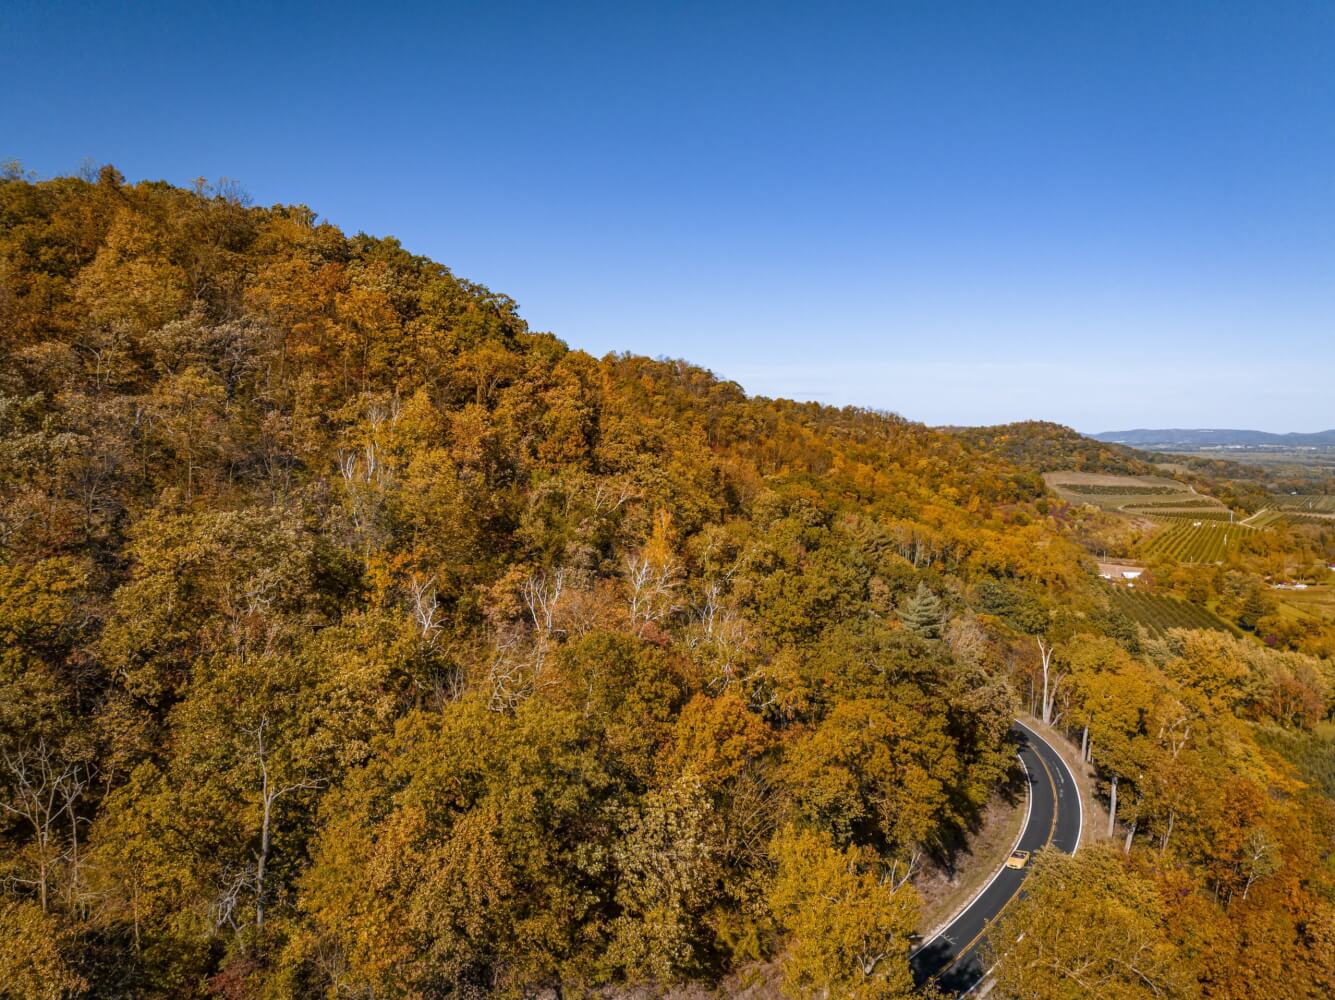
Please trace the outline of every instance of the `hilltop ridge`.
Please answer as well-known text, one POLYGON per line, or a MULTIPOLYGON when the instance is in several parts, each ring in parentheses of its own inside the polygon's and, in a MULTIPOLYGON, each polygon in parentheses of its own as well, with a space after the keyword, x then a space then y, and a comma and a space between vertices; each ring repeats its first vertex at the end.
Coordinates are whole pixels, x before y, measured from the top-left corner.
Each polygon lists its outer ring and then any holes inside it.
MULTIPOLYGON (((1010 721, 1027 711, 1081 753, 1092 796, 1108 803, 1107 845, 1036 862, 997 939, 1078 958, 1125 998, 1278 995, 1295 979, 1333 987, 1323 936, 1334 923, 1330 803, 1305 790, 1335 704, 1329 628, 1282 614, 1262 572, 1324 573, 1327 522, 1261 530, 1209 567, 1156 555, 1130 601, 1097 578, 1093 552, 1139 544, 1096 477, 1153 472, 1138 453, 1043 422, 944 432, 885 413, 758 397, 688 362, 585 353, 527 325, 514 302, 387 238, 346 234, 305 206, 252 207, 232 190, 127 182, 109 166, 92 179, 0 177, 0 825, 0 991, 19 996, 193 998, 636 996, 778 970, 764 996, 908 999, 918 994, 908 960, 929 886, 958 885, 988 811, 1016 813, 1024 786, 1010 721), (1051 892, 1065 900, 1061 922, 1033 910, 1051 892), (1065 499, 1040 473, 1064 468, 1065 499)), ((1199 503, 1172 482, 1134 486, 1127 504, 1199 503)), ((1048 963, 999 964, 998 976, 1047 977, 1048 963)))
POLYGON ((1100 432, 1089 436, 1099 441, 1133 446, 1138 448, 1205 447, 1254 447, 1259 446, 1335 448, 1335 429, 1308 433, 1299 432, 1275 433, 1251 430, 1209 429, 1133 429, 1135 430, 1100 432))

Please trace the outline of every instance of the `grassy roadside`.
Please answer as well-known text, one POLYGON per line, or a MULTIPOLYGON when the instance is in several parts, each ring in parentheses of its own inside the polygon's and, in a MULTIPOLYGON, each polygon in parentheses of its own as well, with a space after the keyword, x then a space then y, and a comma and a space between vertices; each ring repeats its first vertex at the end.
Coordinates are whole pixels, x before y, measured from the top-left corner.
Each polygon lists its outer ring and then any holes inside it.
POLYGON ((920 930, 925 936, 931 933, 971 899, 1003 864, 1019 837, 1024 819, 1026 799, 1023 790, 1015 795, 1008 789, 995 793, 984 809, 980 827, 954 860, 953 871, 942 867, 929 867, 913 883, 923 897, 923 907, 920 930))
MULTIPOLYGON (((955 857, 953 870, 929 864, 913 883, 924 899, 919 932, 928 936, 968 903, 1003 864, 1019 837, 1026 812, 1027 793, 1017 764, 1017 780, 995 792, 983 811, 979 828, 955 857)), ((611 988, 597 995, 602 1000, 715 1000, 721 996, 741 1000, 778 1000, 783 996, 780 986, 780 963, 778 959, 747 963, 713 988, 697 984, 662 990, 644 986, 611 988)), ((1089 842, 1096 826, 1100 834, 1106 826, 1106 814, 1092 797, 1092 769, 1078 764, 1078 747, 1072 746, 1061 734, 1023 714, 1019 719, 1046 738, 1069 764, 1079 783, 1086 814, 1081 844, 1089 842)))

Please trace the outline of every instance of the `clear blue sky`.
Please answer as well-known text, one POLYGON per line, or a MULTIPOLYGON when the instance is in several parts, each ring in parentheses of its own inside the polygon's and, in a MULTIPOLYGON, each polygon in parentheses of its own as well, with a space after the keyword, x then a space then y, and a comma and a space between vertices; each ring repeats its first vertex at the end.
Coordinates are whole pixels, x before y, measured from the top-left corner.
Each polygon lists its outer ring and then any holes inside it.
POLYGON ((237 178, 258 203, 303 202, 346 230, 386 234, 517 300, 530 324, 595 353, 617 350, 688 358, 761 393, 888 408, 931 423, 986 423, 1041 416, 1091 431, 1139 426, 1245 426, 1278 431, 1335 427, 1335 2, 1132 2, 706 3, 251 4, 70 4, 9 0, 0 9, 0 152, 42 175, 76 172, 85 159, 115 163, 129 178, 237 178))

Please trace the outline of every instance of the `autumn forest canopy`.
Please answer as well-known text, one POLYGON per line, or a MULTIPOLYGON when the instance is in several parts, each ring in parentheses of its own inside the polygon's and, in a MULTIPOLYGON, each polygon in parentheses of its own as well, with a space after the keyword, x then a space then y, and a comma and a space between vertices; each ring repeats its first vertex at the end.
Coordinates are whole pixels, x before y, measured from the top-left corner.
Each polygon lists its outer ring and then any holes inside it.
MULTIPOLYGON (((922 924, 921 873, 956 865, 991 801, 1018 773, 1010 724, 1018 712, 1051 724, 1089 764, 1092 794, 1107 810, 1079 855, 1039 857, 1025 899, 1005 912, 997 997, 1324 997, 1335 991, 1335 629, 1282 611, 1267 581, 1335 563, 1334 529, 1318 522, 1274 529, 1211 565, 1153 562, 1142 591, 1207 612, 1217 628, 1144 627, 1096 573, 1099 547, 1124 543, 1109 513, 1053 495, 1041 473, 1057 469, 1145 475, 1146 456, 1042 422, 971 431, 937 431, 887 413, 749 397, 736 385, 682 361, 585 354, 525 325, 514 302, 386 239, 345 234, 303 206, 253 207, 233 186, 130 184, 111 169, 39 182, 11 169, 0 188, 0 997, 576 997, 766 980, 791 998, 916 996, 906 957, 922 924)), ((1204 466, 1181 475, 1244 513, 1258 487, 1204 466)))

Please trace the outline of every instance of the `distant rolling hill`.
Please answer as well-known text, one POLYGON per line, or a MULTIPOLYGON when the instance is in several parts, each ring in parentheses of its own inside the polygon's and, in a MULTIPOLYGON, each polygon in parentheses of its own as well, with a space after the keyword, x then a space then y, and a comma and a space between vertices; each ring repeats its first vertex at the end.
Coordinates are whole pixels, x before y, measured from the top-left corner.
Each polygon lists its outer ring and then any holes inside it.
POLYGON ((1215 447, 1304 447, 1335 448, 1335 429, 1312 433, 1287 433, 1281 434, 1250 430, 1224 429, 1135 429, 1098 433, 1089 436, 1102 442, 1121 444, 1139 448, 1186 448, 1193 449, 1215 447))

